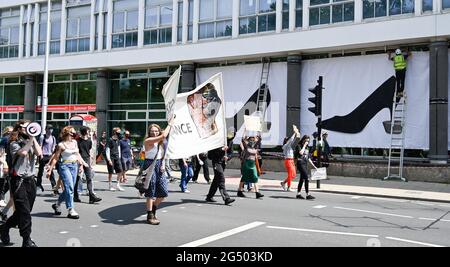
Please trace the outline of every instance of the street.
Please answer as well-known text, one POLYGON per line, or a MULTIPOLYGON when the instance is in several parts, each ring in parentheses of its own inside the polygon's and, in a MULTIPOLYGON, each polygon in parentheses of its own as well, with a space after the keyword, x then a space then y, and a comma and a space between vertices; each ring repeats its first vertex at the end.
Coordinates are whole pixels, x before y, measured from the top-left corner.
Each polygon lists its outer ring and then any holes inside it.
MULTIPOLYGON (((76 203, 75 207, 80 215, 80 220, 68 220, 66 209, 61 216, 54 216, 51 207, 56 198, 51 195, 50 185, 44 185, 47 191, 43 193, 39 191, 33 211, 33 230, 32 237, 38 246, 81 246, 85 247, 138 246, 176 247, 181 246, 227 247, 240 246, 248 247, 335 246, 355 246, 359 247, 372 246, 450 246, 450 204, 441 203, 312 192, 317 199, 313 201, 295 199, 295 192, 283 192, 280 187, 264 188, 260 191, 266 196, 261 200, 257 200, 254 193, 246 193, 247 198, 239 198, 230 206, 224 206, 218 192, 215 198, 217 203, 206 203, 204 199, 209 187, 200 175, 199 184, 191 183, 187 186, 192 193, 181 193, 178 186, 178 180, 169 184, 169 197, 156 212, 161 223, 158 227, 146 224, 145 199, 140 199, 132 184, 133 176, 125 187, 125 192, 111 192, 107 190, 107 175, 98 173, 96 177, 95 192, 104 200, 98 204, 89 205, 87 196, 81 195, 82 203, 76 203)), ((17 229, 10 229, 12 246, 21 246, 21 240, 17 229)), ((235 197, 237 188, 234 183, 227 186, 231 195, 235 197)), ((239 178, 227 178, 227 185, 230 181, 239 178)))

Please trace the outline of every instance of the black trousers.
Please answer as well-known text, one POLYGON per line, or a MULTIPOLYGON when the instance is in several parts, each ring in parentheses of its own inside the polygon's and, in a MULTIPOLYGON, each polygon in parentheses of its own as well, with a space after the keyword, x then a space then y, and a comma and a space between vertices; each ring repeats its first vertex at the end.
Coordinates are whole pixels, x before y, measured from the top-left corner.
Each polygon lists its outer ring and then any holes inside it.
MULTIPOLYGON (((52 155, 44 155, 42 159, 40 160, 39 164, 39 168, 37 178, 37 186, 41 186, 42 184, 42 176, 47 174, 44 174, 44 169, 45 165, 49 163, 51 156, 52 155)), ((52 171, 50 178, 50 180, 52 188, 55 187, 56 183, 55 178, 53 173, 52 171)))
MULTIPOLYGON (((79 166, 84 169, 83 170, 85 174, 86 178, 87 188, 90 196, 93 196, 93 171, 91 167, 79 166)), ((77 198, 79 197, 78 190, 78 186, 81 178, 80 175, 77 175, 76 184, 75 182, 74 191, 74 197, 77 198)))
POLYGON ((402 69, 404 70, 396 70, 396 83, 397 93, 402 93, 404 91, 405 81, 406 73, 406 69, 402 69))
POLYGON ((4 200, 5 198, 5 194, 8 192, 9 188, 9 183, 7 178, 6 175, 2 178, 0 178, 0 200, 4 200))
POLYGON ((192 181, 196 181, 197 180, 201 169, 203 168, 203 173, 206 181, 210 182, 209 169, 208 162, 206 158, 204 160, 203 158, 201 159, 203 162, 204 163, 203 166, 201 165, 200 164, 197 158, 198 157, 194 157, 194 164, 195 168, 194 171, 194 175, 192 179, 192 181))
POLYGON ((14 227, 19 226, 20 233, 21 237, 25 240, 30 238, 32 230, 32 221, 31 212, 35 201, 36 195, 36 183, 33 177, 24 178, 20 184, 20 177, 12 177, 11 180, 10 189, 13 194, 13 199, 15 207, 15 210, 12 216, 6 221, 5 226, 8 230, 14 227))
POLYGON ((307 160, 306 162, 299 160, 298 160, 297 164, 297 168, 300 174, 300 180, 299 180, 297 192, 300 192, 303 186, 303 182, 305 185, 305 190, 308 195, 309 191, 309 182, 308 177, 307 160))
POLYGON ((225 179, 224 172, 226 165, 225 163, 215 163, 213 162, 214 173, 214 177, 210 187, 209 193, 208 193, 207 197, 210 198, 214 197, 214 196, 217 191, 218 188, 222 196, 223 200, 229 199, 230 197, 227 192, 225 186, 225 179))

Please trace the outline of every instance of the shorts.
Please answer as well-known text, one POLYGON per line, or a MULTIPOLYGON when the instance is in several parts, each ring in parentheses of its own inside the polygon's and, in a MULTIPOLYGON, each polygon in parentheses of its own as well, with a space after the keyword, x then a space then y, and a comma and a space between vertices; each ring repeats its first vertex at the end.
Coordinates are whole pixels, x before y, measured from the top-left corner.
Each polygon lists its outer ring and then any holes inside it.
MULTIPOLYGON (((161 164, 163 164, 163 161, 159 159, 160 160, 156 160, 156 162, 154 166, 154 171, 151 177, 149 187, 145 193, 145 197, 148 198, 154 199, 159 198, 164 198, 168 196, 168 185, 167 178, 165 173, 161 173, 161 164)), ((144 169, 147 162, 151 162, 151 160, 146 160, 144 164, 144 169)), ((149 164, 146 165, 149 166, 149 164)))
POLYGON ((108 173, 109 174, 110 174, 117 173, 115 174, 121 173, 123 172, 122 165, 120 159, 111 159, 112 163, 112 166, 107 163, 108 173))
POLYGON ((130 158, 122 158, 121 161, 122 165, 122 169, 123 171, 127 171, 131 169, 132 165, 132 159, 130 158))

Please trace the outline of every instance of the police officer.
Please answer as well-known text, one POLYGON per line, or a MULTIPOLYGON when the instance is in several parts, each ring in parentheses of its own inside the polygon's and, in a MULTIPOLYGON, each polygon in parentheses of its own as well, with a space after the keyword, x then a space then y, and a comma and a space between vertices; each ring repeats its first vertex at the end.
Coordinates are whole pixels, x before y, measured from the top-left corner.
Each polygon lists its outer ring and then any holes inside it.
POLYGON ((31 240, 32 224, 31 211, 33 207, 36 196, 36 183, 34 178, 35 168, 35 160, 37 155, 39 157, 43 154, 41 148, 35 138, 27 134, 26 128, 30 122, 26 120, 20 120, 15 126, 9 140, 9 146, 12 159, 12 172, 10 189, 13 194, 13 198, 15 205, 15 213, 7 220, 5 224, 0 226, 0 239, 4 245, 10 244, 9 229, 18 225, 23 240, 22 247, 37 247, 35 243, 31 240))

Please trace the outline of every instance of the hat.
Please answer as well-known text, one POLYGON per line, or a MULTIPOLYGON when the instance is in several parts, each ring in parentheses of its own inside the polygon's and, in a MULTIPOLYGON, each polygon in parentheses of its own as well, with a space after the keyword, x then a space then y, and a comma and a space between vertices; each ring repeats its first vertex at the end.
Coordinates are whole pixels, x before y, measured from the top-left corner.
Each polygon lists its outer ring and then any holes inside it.
POLYGON ((396 55, 399 55, 403 52, 399 49, 396 49, 395 52, 396 55))

